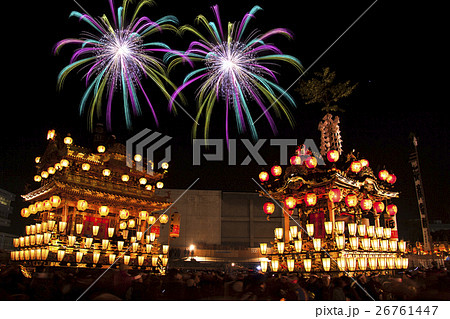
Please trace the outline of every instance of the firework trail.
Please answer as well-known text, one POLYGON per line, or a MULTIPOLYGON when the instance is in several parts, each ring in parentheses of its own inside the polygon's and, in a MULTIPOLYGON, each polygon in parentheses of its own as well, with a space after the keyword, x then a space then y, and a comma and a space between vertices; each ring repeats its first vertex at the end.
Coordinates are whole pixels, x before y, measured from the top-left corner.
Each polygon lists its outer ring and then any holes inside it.
MULTIPOLYGON (((209 22, 202 14, 196 18, 196 22, 200 24, 206 29, 208 36, 204 36, 195 28, 189 25, 180 27, 180 33, 191 32, 200 39, 192 42, 182 56, 172 52, 166 54, 164 60, 171 61, 168 67, 169 72, 176 65, 184 61, 186 57, 192 61, 201 63, 202 67, 191 72, 184 78, 184 82, 172 95, 169 105, 170 110, 175 100, 184 89, 195 82, 200 82, 197 93, 197 108, 196 123, 205 113, 205 123, 204 134, 207 139, 212 111, 215 104, 219 99, 224 99, 226 111, 225 127, 227 143, 229 139, 229 116, 230 110, 234 111, 236 121, 239 133, 247 130, 247 123, 253 138, 257 139, 257 134, 249 106, 249 101, 256 103, 264 114, 275 134, 276 128, 274 121, 267 109, 272 108, 278 117, 283 113, 293 126, 293 118, 288 109, 277 96, 284 94, 284 98, 295 108, 295 103, 291 96, 285 92, 283 88, 279 86, 277 78, 272 68, 281 61, 289 63, 300 71, 304 70, 299 60, 292 56, 283 54, 280 49, 273 44, 267 43, 267 39, 275 35, 282 35, 292 39, 292 35, 287 29, 277 28, 262 34, 255 30, 251 31, 248 36, 244 37, 249 22, 257 11, 262 10, 260 6, 255 6, 246 14, 240 22, 222 25, 219 13, 218 5, 212 6, 216 22, 209 22)), ((197 124, 193 128, 194 138, 197 132, 197 124)))
POLYGON ((138 97, 138 93, 144 96, 158 125, 158 121, 155 110, 148 96, 143 87, 142 80, 149 78, 156 84, 167 99, 171 97, 166 88, 166 84, 176 90, 176 86, 167 78, 165 66, 162 61, 151 54, 158 52, 173 52, 168 45, 162 42, 145 42, 144 38, 156 33, 166 30, 177 32, 178 19, 171 15, 163 17, 156 21, 152 21, 147 17, 137 17, 143 6, 155 4, 152 0, 142 0, 137 3, 135 10, 128 23, 126 19, 130 0, 124 0, 121 6, 116 9, 112 0, 108 0, 112 17, 112 22, 105 15, 96 19, 89 15, 74 11, 69 15, 89 25, 93 32, 83 32, 80 39, 70 38, 59 41, 55 46, 54 53, 58 53, 62 47, 68 44, 75 44, 80 47, 74 51, 69 64, 59 72, 57 86, 61 89, 65 79, 72 70, 79 68, 84 71, 86 90, 83 95, 80 104, 80 115, 84 112, 90 98, 88 117, 91 129, 95 110, 100 117, 103 99, 107 99, 106 110, 106 120, 107 128, 111 129, 112 100, 115 92, 121 92, 126 124, 131 129, 131 114, 136 116, 141 114, 141 109, 138 97))

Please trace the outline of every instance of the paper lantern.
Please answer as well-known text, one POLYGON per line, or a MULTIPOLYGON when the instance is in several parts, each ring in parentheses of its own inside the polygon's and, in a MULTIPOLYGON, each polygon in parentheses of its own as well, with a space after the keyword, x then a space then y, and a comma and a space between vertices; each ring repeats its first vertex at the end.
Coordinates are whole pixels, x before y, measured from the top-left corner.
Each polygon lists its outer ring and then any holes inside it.
POLYGON ((336 221, 335 224, 336 233, 340 235, 342 235, 344 233, 345 229, 345 222, 343 221, 336 221))
POLYGON ((82 211, 86 210, 88 208, 88 204, 87 201, 83 200, 78 200, 77 203, 77 210, 82 211))
POLYGON ((398 210, 396 205, 392 204, 387 206, 386 210, 389 215, 394 216, 396 215, 398 210))
POLYGON ((263 211, 268 215, 270 215, 274 212, 275 208, 275 206, 272 202, 269 202, 265 203, 263 207, 263 211))
POLYGON ((306 229, 309 236, 312 237, 314 234, 314 224, 306 224, 306 229))
POLYGON ((159 220, 161 224, 166 224, 169 220, 169 216, 166 214, 162 214, 161 216, 160 214, 159 220))
POLYGON ((367 258, 365 257, 359 257, 358 260, 358 265, 359 269, 365 271, 367 268, 367 258))
POLYGON ((358 230, 358 232, 359 236, 364 237, 366 234, 366 225, 362 224, 361 224, 357 226, 358 230))
POLYGON ((349 223, 347 224, 349 235, 351 236, 355 236, 357 231, 357 224, 355 223, 349 223))
POLYGON ((304 201, 306 206, 312 206, 316 205, 317 201, 317 197, 315 193, 306 193, 304 197, 304 201))
POLYGON ((119 217, 122 219, 127 219, 129 216, 129 211, 126 209, 121 209, 119 212, 119 217))
POLYGON ((350 237, 349 240, 350 246, 352 250, 357 250, 359 246, 359 238, 355 236, 356 237, 350 237))
POLYGON ((367 236, 369 237, 373 237, 375 234, 375 226, 371 225, 372 226, 368 226, 367 229, 367 236))
POLYGON ((22 208, 21 211, 21 216, 25 218, 29 217, 30 216, 30 212, 28 208, 22 208))
POLYGON ((130 179, 129 175, 125 174, 121 176, 121 180, 124 182, 130 181, 128 180, 130 179))
POLYGON ((47 135, 47 140, 53 140, 55 136, 56 135, 55 130, 48 130, 47 135))
POLYGON ((261 259, 260 264, 261 272, 263 272, 263 273, 267 271, 268 264, 267 259, 261 259))
POLYGON ((348 207, 355 207, 357 205, 358 201, 357 196, 354 194, 348 194, 345 198, 345 202, 348 207))
POLYGON ((350 270, 348 271, 355 271, 357 262, 355 257, 348 257, 346 261, 348 269, 350 270))
POLYGON ((48 211, 52 209, 52 205, 50 201, 51 200, 44 200, 43 202, 44 210, 48 211))
POLYGON ((277 272, 279 267, 279 261, 275 259, 274 258, 271 262, 271 267, 273 272, 277 272))
POLYGON ((107 177, 110 176, 111 172, 112 171, 108 169, 104 169, 102 172, 103 176, 107 177))
POLYGON ((100 153, 104 153, 106 151, 106 147, 102 145, 100 145, 97 147, 97 151, 100 153))
POLYGON ((59 262, 63 261, 65 254, 65 250, 58 250, 57 253, 57 259, 59 262))
POLYGON ((353 161, 355 162, 352 162, 350 168, 353 173, 359 173, 361 170, 363 166, 362 166, 361 162, 357 161, 353 161))
POLYGON ((260 251, 262 255, 265 255, 267 252, 267 243, 260 243, 260 251))
POLYGON ((289 257, 286 261, 286 264, 289 272, 293 272, 295 267, 295 263, 294 259, 290 258, 289 257))
POLYGON ((340 271, 346 271, 346 258, 344 257, 340 257, 336 259, 338 267, 340 271))
POLYGON ((361 238, 361 245, 362 249, 367 251, 368 250, 370 249, 370 240, 371 242, 370 238, 361 238))
POLYGON ((53 195, 55 196, 51 196, 49 200, 51 205, 51 206, 56 208, 57 207, 61 204, 61 198, 59 196, 53 195))
POLYGON ((281 240, 283 236, 283 228, 275 228, 274 232, 275 234, 275 238, 279 240, 281 240))
POLYGON ((90 169, 90 164, 86 163, 83 163, 82 166, 82 170, 85 171, 89 171, 90 169))
POLYGON ((384 228, 382 227, 376 227, 375 230, 376 237, 381 238, 383 237, 384 233, 384 228))
POLYGON ((60 162, 61 166, 64 167, 68 167, 70 163, 69 162, 67 159, 62 159, 60 162))
POLYGON ((345 245, 345 236, 341 235, 339 237, 339 235, 335 237, 336 245, 339 250, 340 250, 344 249, 345 245))
POLYGON ((324 226, 325 228, 326 234, 331 235, 333 230, 333 222, 329 221, 325 221, 327 222, 324 222, 324 226))
POLYGON ((362 159, 358 161, 361 163, 362 167, 368 167, 369 165, 369 161, 365 159, 362 159))
POLYGON ((390 174, 386 179, 386 183, 387 182, 391 184, 394 184, 396 182, 397 178, 394 174, 390 174))
POLYGON ((389 174, 390 173, 386 170, 381 170, 378 175, 379 179, 384 181, 388 178, 389 174))
POLYGON ((276 165, 271 168, 271 174, 276 177, 281 175, 282 173, 282 168, 280 166, 276 165))
POLYGON ((109 214, 109 208, 106 206, 100 206, 99 208, 99 212, 100 216, 105 217, 109 214))
POLYGON ((277 250, 278 254, 283 254, 285 246, 284 247, 284 242, 280 241, 278 242, 277 243, 277 250))
POLYGON ((146 220, 148 216, 148 212, 146 211, 140 211, 139 214, 139 218, 142 220, 146 220))
POLYGON ((331 265, 331 259, 327 257, 326 258, 322 258, 322 265, 325 272, 326 270, 326 272, 330 271, 331 265))
POLYGON ((265 182, 269 180, 269 175, 266 171, 262 171, 261 173, 260 171, 259 178, 261 182, 265 182))
POLYGON ((86 238, 85 242, 85 246, 86 248, 90 248, 91 247, 93 242, 93 238, 91 237, 87 237, 89 238, 86 238))
POLYGON ((93 262, 94 264, 98 263, 100 256, 100 252, 97 252, 97 251, 93 253, 93 262))
POLYGON ((291 196, 287 197, 286 197, 284 202, 286 207, 289 209, 291 209, 295 208, 295 207, 297 203, 297 202, 295 198, 291 196))
POLYGON ((329 162, 337 162, 339 159, 339 152, 335 150, 331 150, 327 152, 327 158, 329 162))
POLYGON ((304 267, 306 272, 310 272, 311 270, 312 264, 312 260, 308 258, 309 259, 304 259, 304 267))
POLYGON ((316 167, 317 165, 317 159, 315 157, 311 156, 304 161, 304 162, 306 166, 306 167, 311 169, 316 167))
POLYGON ((302 251, 302 241, 300 238, 299 240, 295 240, 294 243, 294 247, 296 252, 299 253, 302 251))
POLYGON ((71 145, 73 143, 73 139, 69 136, 68 136, 64 138, 64 141, 63 139, 64 144, 69 145, 71 145))
POLYGON ((292 165, 301 165, 302 161, 301 162, 301 157, 296 155, 294 157, 293 155, 290 159, 291 166, 292 165))
POLYGON ((296 226, 290 226, 289 230, 290 234, 292 237, 293 238, 297 238, 298 234, 298 227, 296 226))
POLYGON ((373 207, 376 213, 378 213, 378 214, 383 212, 385 207, 384 203, 382 202, 375 202, 374 204, 373 202, 373 207))
POLYGON ((371 209, 373 205, 372 201, 369 199, 362 199, 360 203, 360 207, 364 210, 366 211, 371 209))
POLYGON ((340 189, 336 188, 335 189, 331 189, 328 195, 330 200, 334 203, 340 202, 342 199, 342 193, 340 189))
POLYGON ((314 250, 316 251, 320 251, 322 247, 321 246, 321 238, 313 238, 313 242, 314 250))

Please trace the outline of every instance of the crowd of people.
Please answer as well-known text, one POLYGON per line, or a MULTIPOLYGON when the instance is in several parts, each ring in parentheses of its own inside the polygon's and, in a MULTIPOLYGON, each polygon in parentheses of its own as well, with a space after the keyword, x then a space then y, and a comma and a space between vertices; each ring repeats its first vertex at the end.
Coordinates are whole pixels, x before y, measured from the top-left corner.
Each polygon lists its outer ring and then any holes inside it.
POLYGON ((203 270, 184 270, 169 268, 165 276, 142 273, 123 265, 118 269, 111 269, 100 276, 105 270, 96 271, 77 269, 47 269, 38 267, 34 273, 28 273, 18 265, 4 265, 0 272, 0 300, 118 300, 164 300, 181 301, 210 300, 283 300, 290 301, 325 300, 350 301, 373 300, 450 300, 450 275, 446 268, 413 269, 391 276, 375 274, 368 276, 362 274, 355 277, 342 276, 333 278, 328 275, 311 275, 307 277, 300 274, 261 273, 255 270, 238 268, 231 271, 203 270))

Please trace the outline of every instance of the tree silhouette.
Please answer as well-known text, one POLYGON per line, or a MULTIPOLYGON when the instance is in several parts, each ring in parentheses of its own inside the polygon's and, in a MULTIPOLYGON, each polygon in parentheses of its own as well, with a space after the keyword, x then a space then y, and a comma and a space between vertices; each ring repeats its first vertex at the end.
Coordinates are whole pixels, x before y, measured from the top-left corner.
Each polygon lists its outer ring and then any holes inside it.
POLYGON ((314 74, 316 77, 306 80, 300 82, 296 90, 302 97, 305 101, 305 104, 312 104, 317 103, 324 106, 320 109, 326 113, 339 111, 344 112, 344 110, 338 107, 337 102, 343 98, 347 97, 351 94, 358 84, 351 85, 349 81, 338 83, 334 83, 336 75, 335 71, 331 72, 329 67, 325 67, 321 72, 315 72, 314 74))

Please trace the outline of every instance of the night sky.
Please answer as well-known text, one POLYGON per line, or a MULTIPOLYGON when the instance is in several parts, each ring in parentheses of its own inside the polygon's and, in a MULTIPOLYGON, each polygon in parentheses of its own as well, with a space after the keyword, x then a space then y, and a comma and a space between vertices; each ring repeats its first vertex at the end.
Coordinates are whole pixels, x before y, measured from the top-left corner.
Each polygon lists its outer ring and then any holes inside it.
MULTIPOLYGON (((410 132, 414 132, 418 138, 423 181, 430 219, 440 219, 449 222, 449 163, 447 112, 442 88, 448 77, 444 70, 444 20, 439 17, 440 8, 379 0, 318 62, 303 76, 305 80, 327 65, 336 72, 339 81, 350 80, 359 84, 353 95, 339 105, 347 111, 340 114, 344 151, 355 149, 369 160, 375 172, 384 167, 397 176, 396 190, 401 192, 401 198, 397 200, 400 236, 407 236, 402 222, 419 217, 411 169, 407 159, 411 151, 410 132)), ((64 47, 60 55, 54 56, 51 49, 61 39, 78 36, 88 25, 68 16, 72 10, 82 11, 73 0, 12 2, 4 13, 4 79, 1 135, 0 187, 17 194, 12 228, 1 230, 19 234, 23 228, 19 211, 24 205, 20 198, 26 184, 34 185, 34 159, 45 151, 47 130, 52 128, 62 134, 71 133, 75 144, 85 144, 89 139, 85 116, 78 116, 78 105, 83 92, 82 73, 70 73, 61 92, 56 91, 56 79, 59 72, 68 63, 74 47, 64 47)), ((296 34, 293 41, 278 37, 271 38, 284 52, 296 56, 306 69, 374 2, 370 1, 282 1, 159 1, 156 7, 146 7, 140 12, 155 20, 167 14, 176 15, 182 24, 194 24, 195 16, 202 14, 213 21, 210 5, 219 4, 223 22, 238 20, 256 4, 263 8, 248 26, 263 31, 278 27, 290 29, 296 34)), ((191 120, 181 109, 177 116, 170 114, 162 94, 148 81, 143 82, 156 109, 161 126, 156 126, 148 110, 133 122, 133 130, 126 131, 124 118, 117 111, 113 117, 113 132, 121 142, 146 127, 172 137, 172 159, 166 184, 167 188, 186 188, 199 176, 195 189, 220 189, 228 191, 255 191, 257 187, 251 179, 256 178, 261 168, 253 161, 247 166, 229 166, 224 162, 205 163, 201 166, 192 166, 191 120)), ((297 138, 301 144, 305 138, 313 138, 319 145, 320 136, 317 126, 324 114, 317 105, 305 105, 295 90, 296 84, 289 92, 297 102, 297 109, 292 109, 297 125, 292 129, 284 118, 275 121, 280 133, 274 137, 266 120, 258 121, 257 128, 260 138, 297 138)), ((218 103, 211 121, 210 138, 225 138, 223 105, 218 103)), ((92 16, 110 15, 108 0, 78 0, 92 16)), ((277 68, 281 86, 287 88, 301 75, 286 63, 277 68)), ((194 38, 190 35, 182 39, 170 32, 159 37, 176 49, 183 50, 194 38)), ((270 165, 278 159, 278 150, 266 143, 260 153, 270 165)), ((175 69, 171 78, 178 85, 191 68, 182 66, 175 69)), ((190 104, 185 109, 195 117, 195 90, 187 90, 185 94, 190 104)), ((247 134, 239 135, 231 121, 231 138, 249 138, 247 134)), ((238 162, 247 156, 242 144, 238 143, 238 162)), ((121 108, 119 96, 115 107, 121 108)))

